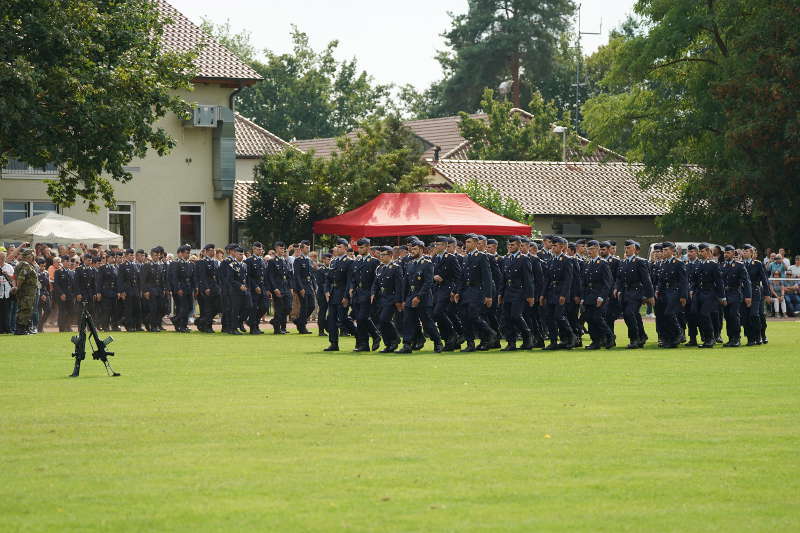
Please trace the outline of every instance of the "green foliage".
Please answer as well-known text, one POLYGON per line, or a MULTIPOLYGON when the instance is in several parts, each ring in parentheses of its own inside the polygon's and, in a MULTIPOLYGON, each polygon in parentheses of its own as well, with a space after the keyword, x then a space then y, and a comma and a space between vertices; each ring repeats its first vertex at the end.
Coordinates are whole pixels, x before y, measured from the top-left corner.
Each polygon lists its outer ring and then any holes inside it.
MULTIPOLYGON (((560 120, 554 102, 546 102, 538 92, 534 93, 530 106, 531 114, 512 113, 512 103, 506 100, 495 100, 491 89, 486 89, 480 106, 488 116, 486 120, 471 118, 464 112, 460 113, 461 119, 459 126, 462 136, 470 143, 468 153, 469 159, 519 161, 558 161, 562 160, 563 139, 561 134, 552 133, 553 125, 569 126, 569 113, 560 120)), ((575 135, 571 134, 567 136, 567 150, 581 150, 580 144, 575 135)))
POLYGON ((490 184, 486 183, 482 183, 473 179, 462 185, 454 184, 450 192, 467 194, 471 199, 483 207, 497 214, 524 224, 533 225, 533 216, 526 213, 518 201, 510 197, 505 197, 490 184))
POLYGON ((446 116, 462 111, 474 111, 480 102, 484 89, 498 87, 502 81, 512 80, 511 99, 516 107, 529 99, 538 83, 550 77, 561 34, 566 31, 574 7, 571 0, 555 0, 548 2, 533 0, 473 0, 466 14, 452 15, 452 27, 443 34, 448 48, 436 56, 444 72, 444 78, 430 89, 425 100, 432 104, 425 113, 431 116, 446 116))
POLYGON ((75 0, 69 2, 5 0, 0 3, 0 109, 4 110, 0 124, 0 160, 12 157, 39 168, 52 163, 59 169, 59 179, 48 183, 48 195, 61 206, 73 205, 79 196, 87 201, 89 210, 96 211, 100 200, 109 207, 114 204, 112 181, 128 182, 133 176, 123 168, 134 158, 144 157, 149 148, 163 156, 176 144, 162 128, 153 128, 154 122, 169 112, 184 115, 190 107, 172 91, 191 87, 193 53, 165 52, 162 41, 164 23, 152 1, 140 0, 122 2, 75 0))
POLYGON ((800 209, 797 202, 800 197, 800 116, 796 113, 800 105, 800 11, 793 0, 713 0, 698 2, 691 0, 640 0, 635 7, 647 30, 627 38, 620 44, 604 83, 626 90, 598 97, 585 105, 586 125, 595 140, 613 146, 628 145, 627 155, 647 165, 641 183, 670 188, 678 192, 679 199, 661 222, 666 231, 681 229, 697 237, 736 240, 751 238, 762 245, 800 246, 800 209), (687 173, 681 169, 687 163, 699 165, 704 171, 687 173))
POLYGON ((266 156, 255 170, 255 191, 246 222, 248 234, 255 238, 269 242, 278 238, 292 241, 307 238, 311 234, 313 221, 336 215, 359 206, 383 192, 412 192, 420 189, 426 184, 429 168, 419 163, 423 148, 418 139, 404 126, 397 116, 366 121, 354 136, 343 137, 338 140, 339 150, 329 159, 316 158, 313 153, 302 153, 296 150, 288 150, 280 154, 266 156))
MULTIPOLYGON (((313 335, 226 335, 114 333, 114 366, 123 376, 106 378, 100 362, 87 359, 77 380, 63 377, 72 369, 70 333, 2 337, 0 443, 3 465, 0 489, 0 519, 6 532, 69 531, 131 533, 146 531, 362 531, 557 532, 630 531, 685 532, 798 531, 800 514, 797 504, 800 395, 798 391, 797 322, 770 322, 768 346, 702 352, 684 347, 666 355, 656 347, 654 324, 645 322, 651 341, 645 350, 536 352, 526 351, 440 355, 432 352, 432 342, 410 357, 373 352, 352 354, 353 338, 341 338, 342 353, 325 353, 326 340, 313 335)), ((625 336, 621 319, 616 333, 625 336)))
POLYGON ((308 35, 292 26, 293 51, 281 55, 265 49, 265 60, 258 59, 248 33, 231 34, 230 24, 217 25, 205 20, 203 27, 206 32, 220 40, 262 76, 263 80, 243 90, 237 97, 237 108, 240 113, 284 139, 303 139, 339 136, 353 130, 365 119, 383 114, 388 105, 390 86, 375 83, 372 77, 358 67, 356 59, 339 61, 334 57, 339 41, 332 41, 320 52, 310 47, 308 35))

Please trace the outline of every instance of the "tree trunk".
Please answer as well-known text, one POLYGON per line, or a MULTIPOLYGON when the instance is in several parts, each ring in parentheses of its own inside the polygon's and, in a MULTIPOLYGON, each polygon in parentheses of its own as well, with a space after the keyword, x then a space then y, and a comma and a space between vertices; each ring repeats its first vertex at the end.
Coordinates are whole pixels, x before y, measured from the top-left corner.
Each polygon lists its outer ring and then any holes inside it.
POLYGON ((511 64, 512 86, 512 100, 514 107, 521 108, 520 103, 520 59, 519 54, 515 53, 512 58, 511 64))

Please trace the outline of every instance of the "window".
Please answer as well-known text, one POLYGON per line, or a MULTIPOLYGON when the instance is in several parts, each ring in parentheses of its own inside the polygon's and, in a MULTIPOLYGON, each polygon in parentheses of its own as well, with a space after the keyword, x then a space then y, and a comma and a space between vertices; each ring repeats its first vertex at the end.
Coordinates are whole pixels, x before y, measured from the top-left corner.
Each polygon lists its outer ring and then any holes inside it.
POLYGON ((57 167, 53 164, 48 164, 42 168, 35 168, 26 163, 13 158, 9 158, 7 164, 2 169, 2 174, 16 177, 37 176, 52 176, 58 173, 57 167))
POLYGON ((133 204, 127 203, 118 203, 115 209, 109 210, 108 219, 108 229, 113 232, 123 236, 123 248, 133 248, 133 204))
POLYGON ((180 204, 180 245, 189 244, 194 249, 200 249, 202 246, 203 230, 203 204, 180 204))
POLYGON ((46 201, 27 201, 3 200, 3 224, 8 224, 14 221, 37 215, 48 212, 57 212, 57 207, 54 203, 46 201))

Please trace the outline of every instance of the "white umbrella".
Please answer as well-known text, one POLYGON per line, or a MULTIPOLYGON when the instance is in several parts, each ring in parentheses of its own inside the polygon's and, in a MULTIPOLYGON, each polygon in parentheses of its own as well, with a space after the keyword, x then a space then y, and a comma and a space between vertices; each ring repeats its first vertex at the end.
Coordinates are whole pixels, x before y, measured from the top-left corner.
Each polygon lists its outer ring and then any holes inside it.
POLYGON ((39 215, 15 221, 9 224, 0 226, 0 240, 9 240, 54 243, 66 243, 81 242, 89 244, 116 245, 121 247, 124 238, 120 235, 85 221, 76 219, 53 212, 48 212, 39 215))

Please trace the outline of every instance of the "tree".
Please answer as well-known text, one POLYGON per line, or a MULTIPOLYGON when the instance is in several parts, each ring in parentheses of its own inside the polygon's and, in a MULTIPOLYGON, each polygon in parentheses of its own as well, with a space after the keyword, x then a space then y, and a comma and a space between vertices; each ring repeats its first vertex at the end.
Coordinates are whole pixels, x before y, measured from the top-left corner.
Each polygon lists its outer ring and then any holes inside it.
MULTIPOLYGON (((461 119, 459 126, 462 136, 469 142, 468 159, 485 160, 528 161, 558 161, 562 159, 563 141, 562 136, 554 134, 552 130, 554 125, 568 126, 570 118, 568 112, 560 121, 553 101, 546 102, 538 92, 534 93, 530 106, 532 113, 523 115, 512 111, 512 103, 495 100, 491 89, 486 89, 481 104, 482 110, 489 116, 485 119, 470 118, 464 111, 460 113, 461 119)), ((573 133, 567 136, 567 149, 571 151, 582 151, 581 145, 573 133)))
POLYGON ((265 79, 245 89, 237 96, 237 107, 240 113, 284 139, 303 139, 338 136, 354 129, 362 121, 370 117, 382 115, 389 105, 390 85, 379 84, 365 71, 359 69, 356 59, 337 61, 334 56, 339 41, 332 41, 320 52, 310 47, 308 35, 292 26, 293 51, 281 55, 265 49, 265 60, 259 59, 248 32, 233 34, 228 23, 218 25, 206 20, 201 28, 227 46, 265 79))
POLYGON ((99 199, 107 206, 114 206, 114 194, 111 180, 128 182, 133 176, 123 168, 135 157, 145 157, 148 148, 163 156, 176 144, 162 128, 153 128, 154 122, 169 112, 184 115, 189 109, 188 104, 175 94, 174 90, 191 88, 193 53, 176 53, 165 50, 162 41, 164 23, 154 3, 147 0, 131 0, 124 2, 77 0, 67 2, 4 0, 0 9, 0 106, 3 110, 3 119, 0 123, 0 162, 12 157, 37 168, 52 164, 58 168, 59 178, 48 183, 48 195, 60 206, 73 205, 78 197, 87 200, 89 211, 97 211, 99 199))
POLYGON ((452 23, 450 30, 443 34, 449 50, 440 52, 437 57, 446 75, 434 92, 441 92, 441 103, 433 113, 442 116, 476 109, 484 89, 496 87, 503 81, 511 80, 511 101, 519 108, 526 88, 531 95, 537 83, 549 77, 552 70, 554 52, 561 34, 565 31, 574 8, 572 0, 553 0, 545 3, 535 0, 472 0, 466 14, 451 15, 452 23))
POLYGON ((654 186, 672 190, 677 198, 660 222, 666 231, 681 229, 698 238, 736 240, 751 238, 763 245, 800 246, 800 237, 795 229, 800 221, 800 181, 796 180, 800 169, 800 117, 796 111, 800 106, 800 11, 793 0, 639 0, 635 6, 647 30, 624 41, 605 80, 629 90, 599 97, 585 104, 587 127, 595 139, 604 143, 618 139, 618 132, 630 132, 630 148, 626 153, 646 166, 640 178, 644 187, 654 186))
POLYGON ((338 140, 339 150, 329 159, 316 158, 313 153, 302 153, 296 150, 288 150, 278 154, 266 156, 257 167, 255 173, 255 191, 246 222, 247 231, 252 237, 270 242, 278 237, 291 240, 299 240, 311 234, 313 222, 358 207, 383 192, 409 192, 421 189, 426 185, 429 168, 418 163, 423 150, 417 138, 404 126, 397 116, 366 121, 354 137, 343 137, 338 140))

